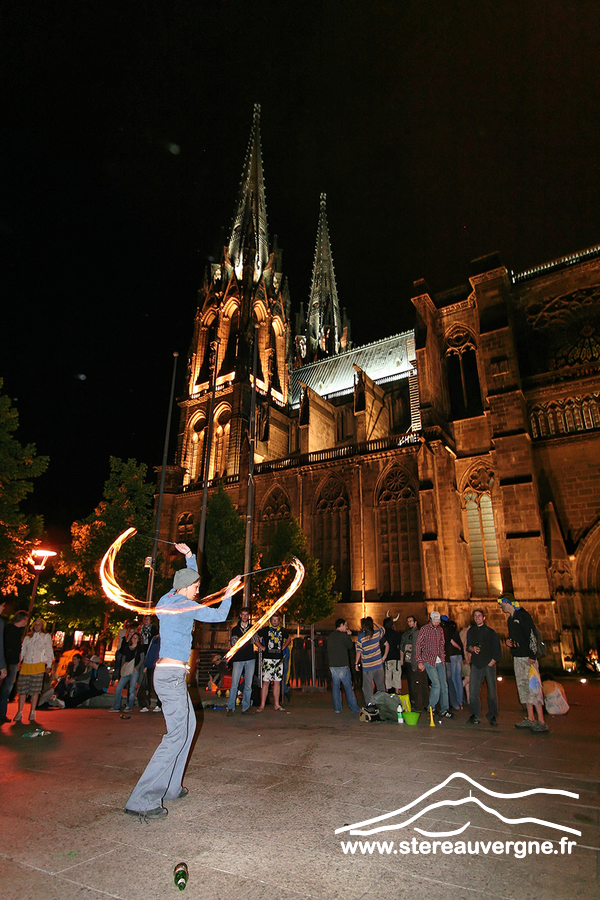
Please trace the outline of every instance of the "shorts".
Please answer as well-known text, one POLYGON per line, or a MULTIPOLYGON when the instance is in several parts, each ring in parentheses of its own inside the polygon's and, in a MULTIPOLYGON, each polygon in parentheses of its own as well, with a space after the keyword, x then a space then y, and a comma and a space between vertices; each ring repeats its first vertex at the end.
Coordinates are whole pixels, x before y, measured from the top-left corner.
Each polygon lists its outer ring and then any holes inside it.
POLYGON ((262 680, 268 682, 281 682, 283 679, 283 660, 271 659, 263 659, 262 668, 262 680))
POLYGON ((45 674, 45 672, 35 674, 26 674, 20 673, 18 677, 17 686, 17 692, 21 695, 33 695, 41 693, 45 674))
POLYGON ((537 660, 534 662, 533 667, 537 674, 537 679, 530 679, 529 671, 532 664, 527 657, 513 657, 514 670, 519 699, 522 704, 529 704, 539 706, 543 704, 543 695, 541 685, 541 679, 539 675, 539 666, 537 660))

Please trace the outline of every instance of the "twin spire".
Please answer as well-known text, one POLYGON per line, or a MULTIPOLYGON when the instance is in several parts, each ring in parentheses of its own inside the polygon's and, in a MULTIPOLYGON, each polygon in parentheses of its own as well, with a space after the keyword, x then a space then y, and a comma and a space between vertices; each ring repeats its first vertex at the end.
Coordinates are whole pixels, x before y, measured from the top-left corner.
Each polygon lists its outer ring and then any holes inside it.
POLYGON ((261 107, 255 103, 252 128, 241 179, 239 196, 234 216, 229 244, 229 258, 237 277, 241 281, 244 266, 250 263, 253 267, 253 279, 255 283, 259 280, 269 260, 268 238, 266 204, 260 136, 260 117, 261 107))
POLYGON ((342 323, 336 285, 326 211, 326 194, 321 192, 317 237, 308 312, 308 339, 309 351, 318 355, 333 355, 340 353, 340 340, 342 336, 342 323))
MULTIPOLYGON (((243 270, 251 265, 255 285, 259 281, 269 261, 269 249, 266 204, 260 134, 260 105, 255 103, 252 127, 243 169, 238 199, 234 215, 228 249, 230 262, 238 280, 242 280, 243 270)), ((305 335, 308 361, 327 355, 340 353, 343 330, 333 264, 326 209, 326 196, 323 192, 320 196, 320 206, 317 237, 305 335)))

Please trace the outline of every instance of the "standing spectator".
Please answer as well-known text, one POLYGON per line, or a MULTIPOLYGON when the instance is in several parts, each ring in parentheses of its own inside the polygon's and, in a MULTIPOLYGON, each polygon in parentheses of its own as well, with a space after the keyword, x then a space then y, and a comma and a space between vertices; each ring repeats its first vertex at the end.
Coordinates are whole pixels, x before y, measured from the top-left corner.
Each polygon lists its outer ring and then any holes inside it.
POLYGON ((353 691, 350 664, 350 653, 355 649, 351 636, 351 632, 345 619, 339 617, 335 624, 335 630, 327 636, 327 650, 329 666, 332 678, 332 696, 334 713, 342 713, 342 702, 340 684, 343 685, 350 711, 356 714, 360 711, 353 691))
POLYGON ((429 699, 429 705, 433 710, 440 701, 440 713, 442 717, 453 718, 453 714, 449 710, 449 703, 445 667, 445 639, 443 631, 440 625, 440 612, 432 611, 430 615, 430 622, 421 628, 418 634, 415 649, 416 658, 418 667, 421 672, 426 671, 431 683, 429 699))
MULTIPOLYGON (((249 711, 251 704, 252 685, 255 667, 256 657, 253 640, 249 640, 231 657, 232 667, 232 681, 227 706, 226 717, 234 714, 240 680, 243 676, 244 682, 241 713, 245 715, 249 711)), ((250 612, 248 608, 242 608, 239 615, 238 623, 231 631, 231 643, 232 647, 243 637, 250 627, 250 612)))
POLYGON ((466 638, 467 650, 471 657, 471 667, 469 693, 470 699, 470 718, 466 721, 470 724, 479 724, 481 707, 480 696, 482 681, 487 680, 488 706, 487 718, 492 726, 497 726, 498 707, 496 673, 496 665, 502 659, 500 640, 496 631, 485 624, 485 616, 483 610, 477 608, 473 613, 474 625, 469 628, 466 638))
POLYGON ((154 712, 162 712, 160 700, 154 690, 154 677, 155 667, 160 654, 160 637, 157 633, 151 640, 145 659, 142 678, 138 692, 138 702, 140 709, 140 713, 144 713, 148 712, 151 706, 151 695, 154 695, 156 702, 154 708, 154 712))
POLYGON ((451 621, 448 616, 442 615, 440 621, 444 632, 446 661, 445 665, 450 705, 456 710, 462 709, 463 703, 462 664, 463 649, 455 622, 451 621))
POLYGON ((373 682, 377 691, 385 691, 384 664, 390 647, 385 639, 384 629, 379 625, 374 623, 371 616, 361 619, 361 631, 358 636, 356 647, 357 652, 355 667, 358 672, 362 660, 362 686, 365 703, 368 705, 373 695, 373 682), (383 642, 383 655, 382 653, 381 642, 383 642))
POLYGON ((144 650, 146 652, 153 637, 157 633, 157 629, 152 624, 152 617, 149 615, 144 615, 142 619, 139 633, 144 650))
POLYGON ((470 626, 466 626, 460 630, 460 634, 459 634, 464 651, 462 666, 462 673, 463 693, 466 698, 466 703, 470 705, 470 684, 471 662, 471 655, 468 650, 467 647, 466 637, 470 626))
POLYGON ((8 673, 7 670, 7 665, 5 657, 4 643, 5 623, 3 616, 7 605, 5 601, 0 599, 0 682, 3 682, 6 678, 8 673))
POLYGON ((51 636, 45 630, 45 622, 40 618, 36 618, 33 623, 32 629, 25 637, 21 650, 21 665, 17 683, 19 698, 18 711, 13 721, 17 722, 21 721, 27 694, 30 695, 30 707, 29 723, 36 722, 36 709, 45 674, 50 674, 54 658, 51 636))
POLYGON ((115 712, 120 712, 122 691, 129 684, 127 711, 132 711, 135 703, 136 687, 139 676, 143 666, 144 656, 143 648, 138 633, 134 631, 122 652, 121 667, 121 677, 115 689, 115 697, 114 704, 110 711, 115 712))
POLYGON ((538 662, 536 656, 538 647, 532 616, 515 599, 512 593, 504 592, 498 600, 504 612, 508 614, 508 627, 509 637, 506 642, 511 651, 519 699, 526 707, 527 715, 522 722, 516 723, 517 728, 530 728, 533 732, 540 733, 548 732, 548 727, 545 723, 543 709, 543 695, 538 662), (536 678, 530 678, 530 667, 538 674, 536 678), (537 720, 534 718, 537 711, 537 720))
POLYGON ((418 668, 415 651, 415 646, 419 630, 418 622, 414 616, 407 616, 407 623, 408 629, 401 637, 401 664, 406 674, 408 684, 411 706, 414 710, 426 710, 428 705, 428 686, 427 675, 418 668))
POLYGON ((280 703, 280 690, 283 677, 283 651, 291 642, 291 638, 286 630, 280 627, 280 617, 277 613, 271 617, 270 625, 265 627, 258 632, 257 646, 263 652, 262 675, 261 704, 257 709, 258 713, 264 712, 270 683, 273 682, 273 693, 274 709, 278 711, 284 711, 280 703))
POLYGON ((28 620, 28 612, 20 610, 14 615, 12 621, 5 627, 3 644, 7 675, 0 687, 0 726, 10 721, 7 715, 7 705, 18 672, 23 632, 28 620))
POLYGON ((402 672, 401 653, 400 649, 401 637, 399 633, 394 629, 394 621, 391 617, 387 617, 383 620, 384 636, 384 641, 388 646, 388 652, 386 656, 384 666, 386 691, 394 693, 400 693, 402 687, 401 680, 402 672))
POLYGON ((122 654, 135 628, 133 624, 130 620, 126 620, 123 625, 119 630, 117 637, 117 650, 115 656, 113 674, 113 679, 115 682, 119 680, 121 675, 121 664, 122 654))

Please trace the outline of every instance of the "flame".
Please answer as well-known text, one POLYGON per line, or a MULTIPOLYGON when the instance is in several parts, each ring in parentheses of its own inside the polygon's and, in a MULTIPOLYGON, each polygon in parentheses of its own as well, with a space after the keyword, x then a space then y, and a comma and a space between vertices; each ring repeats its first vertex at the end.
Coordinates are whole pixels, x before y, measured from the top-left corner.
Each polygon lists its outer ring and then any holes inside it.
POLYGON ((305 570, 304 566, 296 557, 292 557, 290 565, 296 570, 292 583, 284 593, 271 607, 235 644, 224 656, 224 661, 228 660, 258 632, 268 621, 293 595, 299 588, 304 578, 305 570))
MULTIPOLYGON (((122 607, 142 615, 157 614, 158 607, 148 607, 120 587, 115 577, 114 568, 116 555, 127 540, 137 533, 137 529, 131 527, 118 536, 108 549, 101 562, 99 572, 102 587, 108 599, 122 607)), ((294 557, 290 563, 297 571, 288 589, 261 618, 226 655, 225 660, 243 646, 268 620, 276 612, 282 607, 299 588, 303 580, 305 571, 302 563, 294 557)), ((199 606, 212 606, 234 594, 243 585, 243 576, 236 576, 225 588, 204 598, 200 604, 194 602, 192 605, 175 610, 160 608, 160 614, 178 614, 197 610, 199 606)))

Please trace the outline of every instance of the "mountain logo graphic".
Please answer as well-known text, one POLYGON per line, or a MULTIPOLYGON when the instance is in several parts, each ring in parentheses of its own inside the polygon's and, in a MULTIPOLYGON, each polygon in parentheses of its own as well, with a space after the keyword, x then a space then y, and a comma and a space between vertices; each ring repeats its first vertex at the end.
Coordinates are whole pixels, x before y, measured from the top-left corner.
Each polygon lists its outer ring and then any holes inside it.
MULTIPOLYGON (((448 807, 475 805, 509 825, 518 825, 528 823, 538 824, 554 830, 580 836, 582 832, 566 826, 530 816, 509 819, 497 810, 485 804, 470 791, 469 796, 456 800, 446 799, 431 803, 402 821, 389 824, 389 820, 403 816, 423 801, 440 791, 452 782, 461 779, 490 797, 500 800, 513 800, 532 796, 537 794, 562 796, 579 800, 579 794, 564 790, 548 788, 539 788, 511 793, 503 793, 491 790, 483 786, 463 773, 456 772, 435 787, 425 792, 419 797, 401 808, 365 821, 359 822, 336 829, 335 834, 347 832, 354 836, 370 836, 405 829, 433 810, 448 807)), ((415 831, 427 837, 449 837, 461 834, 472 824, 468 821, 457 830, 433 832, 414 826, 415 831)))

